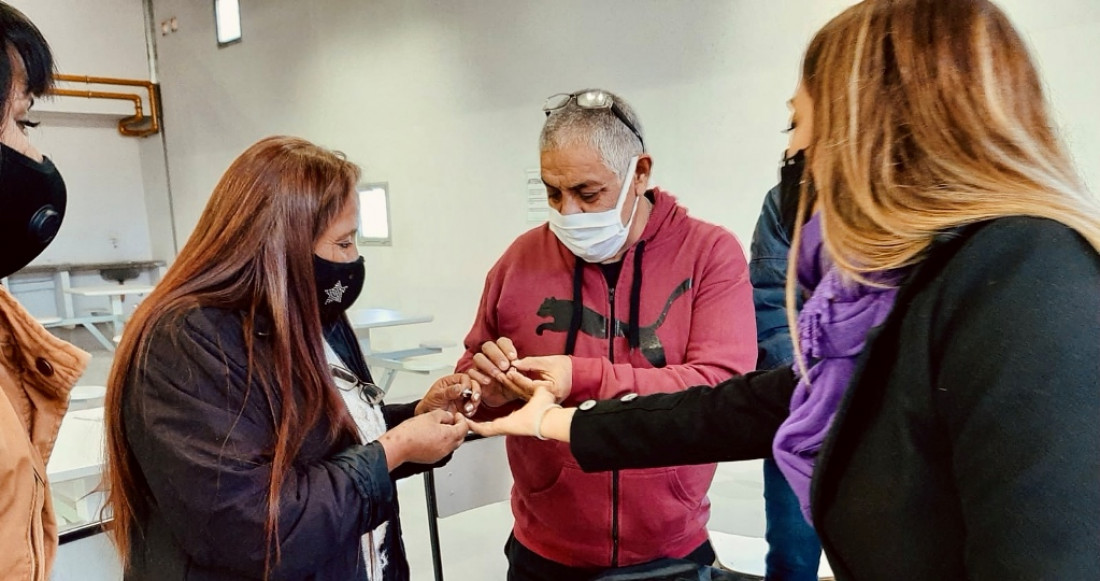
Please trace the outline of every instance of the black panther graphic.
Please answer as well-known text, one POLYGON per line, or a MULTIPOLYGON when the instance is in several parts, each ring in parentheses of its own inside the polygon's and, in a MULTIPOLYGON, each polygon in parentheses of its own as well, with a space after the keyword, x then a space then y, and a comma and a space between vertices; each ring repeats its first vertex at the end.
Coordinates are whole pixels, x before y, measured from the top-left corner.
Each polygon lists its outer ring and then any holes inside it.
MULTIPOLYGON (((681 296, 692 287, 692 278, 687 278, 673 290, 657 320, 652 325, 639 327, 640 350, 651 365, 658 368, 666 366, 665 352, 656 331, 663 323, 672 304, 681 296)), ((568 332, 570 322, 572 318, 573 304, 572 299, 561 299, 554 297, 548 297, 542 303, 536 313, 541 317, 551 317, 551 321, 539 324, 535 333, 541 336, 545 331, 568 332)), ((598 339, 607 339, 609 327, 606 317, 583 305, 580 331, 598 339)), ((614 337, 626 337, 629 324, 613 319, 614 337)))

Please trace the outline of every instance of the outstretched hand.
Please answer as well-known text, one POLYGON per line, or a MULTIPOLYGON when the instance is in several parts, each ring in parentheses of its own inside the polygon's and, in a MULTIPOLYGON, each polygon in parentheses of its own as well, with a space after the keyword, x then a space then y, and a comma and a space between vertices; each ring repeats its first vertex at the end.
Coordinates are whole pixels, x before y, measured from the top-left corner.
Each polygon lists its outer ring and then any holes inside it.
POLYGON ((501 435, 524 436, 536 436, 536 426, 539 426, 542 437, 568 442, 573 409, 561 410, 556 403, 555 395, 544 386, 539 384, 528 402, 521 408, 509 415, 489 422, 468 421, 470 430, 485 437, 501 435))

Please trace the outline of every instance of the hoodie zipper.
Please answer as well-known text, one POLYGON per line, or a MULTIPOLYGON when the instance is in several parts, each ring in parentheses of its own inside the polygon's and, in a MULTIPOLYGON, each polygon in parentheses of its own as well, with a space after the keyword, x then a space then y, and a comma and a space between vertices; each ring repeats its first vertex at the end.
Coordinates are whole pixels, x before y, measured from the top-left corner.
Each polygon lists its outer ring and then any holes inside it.
MULTIPOLYGON (((612 550, 611 567, 618 567, 619 547, 619 494, 620 474, 618 470, 612 470, 612 525, 611 529, 612 541, 612 550)), ((610 305, 608 321, 609 353, 609 361, 614 364, 615 314, 615 286, 609 285, 609 301, 610 305)))
POLYGON ((609 298, 610 306, 607 324, 607 332, 609 339, 609 361, 614 364, 614 341, 616 329, 615 328, 615 287, 611 286, 609 288, 609 298))

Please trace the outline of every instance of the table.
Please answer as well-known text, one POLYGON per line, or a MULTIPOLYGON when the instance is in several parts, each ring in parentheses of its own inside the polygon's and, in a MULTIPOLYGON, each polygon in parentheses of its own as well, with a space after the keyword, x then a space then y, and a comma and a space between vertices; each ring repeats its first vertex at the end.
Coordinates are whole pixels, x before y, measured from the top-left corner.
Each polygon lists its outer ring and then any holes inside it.
MULTIPOLYGON (((58 316, 65 320, 63 325, 69 327, 77 323, 72 320, 76 318, 71 295, 67 292, 71 285, 71 273, 77 272, 100 271, 101 277, 104 270, 120 270, 131 269, 139 271, 150 271, 155 273, 155 280, 162 280, 167 269, 165 261, 129 261, 125 262, 93 263, 71 263, 32 265, 26 267, 10 276, 21 277, 25 275, 51 275, 53 279, 52 287, 56 298, 58 316)), ((7 288, 12 288, 9 284, 9 277, 4 277, 0 282, 7 288)))
POLYGON ((57 513, 63 520, 59 527, 64 529, 82 525, 98 519, 99 510, 104 501, 104 493, 99 487, 104 467, 104 407, 68 412, 63 418, 47 468, 47 473, 57 513))
POLYGON ((369 329, 378 328, 431 322, 435 318, 431 315, 411 315, 396 310, 384 308, 365 308, 346 311, 353 328, 366 331, 360 335, 369 339, 369 329))
MULTIPOLYGON (((106 321, 113 323, 114 336, 120 335, 124 321, 124 315, 122 307, 123 296, 137 294, 147 294, 153 291, 154 286, 141 284, 117 284, 113 285, 81 286, 68 288, 64 291, 70 294, 88 297, 110 297, 111 312, 106 321)), ((106 339, 94 326, 94 322, 104 322, 104 318, 94 317, 75 317, 72 321, 85 327, 110 351, 114 351, 114 343, 106 339)))
POLYGON ((68 412, 63 418, 47 468, 47 473, 51 482, 61 482, 101 474, 103 466, 104 438, 104 425, 103 421, 104 407, 68 412))
POLYGON ((372 374, 376 368, 382 371, 377 374, 376 382, 385 392, 389 391, 398 371, 426 374, 450 366, 409 361, 409 359, 425 355, 441 353, 443 348, 450 345, 443 343, 423 343, 417 348, 385 352, 375 352, 372 348, 370 340, 370 329, 416 324, 428 323, 435 319, 432 315, 410 314, 387 308, 366 308, 347 311, 347 315, 352 326, 355 331, 368 364, 372 369, 372 374))

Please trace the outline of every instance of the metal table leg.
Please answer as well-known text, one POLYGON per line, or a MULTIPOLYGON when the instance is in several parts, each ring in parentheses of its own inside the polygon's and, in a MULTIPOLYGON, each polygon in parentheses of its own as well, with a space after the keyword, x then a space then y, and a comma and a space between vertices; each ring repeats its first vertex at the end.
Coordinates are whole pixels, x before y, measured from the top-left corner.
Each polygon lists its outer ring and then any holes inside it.
POLYGON ((432 554, 434 577, 436 581, 443 581, 443 574, 441 558, 441 552, 438 529, 438 514, 436 502, 436 494, 433 470, 424 471, 425 494, 427 507, 430 543, 432 554))

